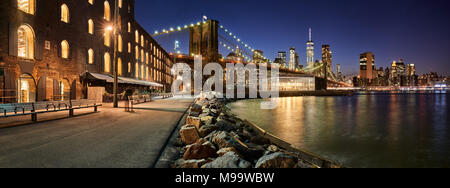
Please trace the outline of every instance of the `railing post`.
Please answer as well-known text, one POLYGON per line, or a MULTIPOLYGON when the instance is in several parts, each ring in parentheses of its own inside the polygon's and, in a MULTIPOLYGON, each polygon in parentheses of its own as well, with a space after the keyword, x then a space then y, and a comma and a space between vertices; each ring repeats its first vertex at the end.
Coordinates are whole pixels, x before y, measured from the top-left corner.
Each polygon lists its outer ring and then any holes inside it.
POLYGON ((35 123, 37 122, 37 114, 34 112, 36 112, 35 107, 35 103, 32 103, 32 109, 31 114, 32 112, 31 116, 32 122, 35 123))
POLYGON ((74 116, 74 112, 73 107, 72 100, 69 100, 69 116, 72 117, 74 116))

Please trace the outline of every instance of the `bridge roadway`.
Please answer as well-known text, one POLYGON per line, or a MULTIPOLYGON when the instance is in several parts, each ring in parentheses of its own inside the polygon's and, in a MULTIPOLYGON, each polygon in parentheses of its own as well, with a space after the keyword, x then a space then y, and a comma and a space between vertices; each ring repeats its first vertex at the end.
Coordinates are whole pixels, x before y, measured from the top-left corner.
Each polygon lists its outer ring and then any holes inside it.
POLYGON ((147 168, 152 166, 169 136, 189 105, 194 101, 190 99, 168 99, 137 105, 140 109, 133 113, 124 112, 124 109, 115 109, 108 104, 101 108, 99 113, 91 113, 92 109, 79 111, 75 111, 75 115, 80 115, 73 118, 65 118, 68 113, 58 113, 46 116, 40 116, 41 123, 26 125, 29 118, 1 120, 0 126, 4 126, 14 122, 23 125, 6 128, 0 128, 0 168, 104 168, 147 168), (61 118, 55 121, 49 119, 61 118))

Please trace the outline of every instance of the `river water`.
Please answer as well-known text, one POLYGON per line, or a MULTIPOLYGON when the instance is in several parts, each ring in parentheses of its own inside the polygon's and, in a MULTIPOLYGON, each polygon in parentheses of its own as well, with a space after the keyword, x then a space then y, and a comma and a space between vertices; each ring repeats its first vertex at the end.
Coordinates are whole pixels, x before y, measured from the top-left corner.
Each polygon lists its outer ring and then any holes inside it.
POLYGON ((260 110, 260 100, 244 100, 229 104, 232 112, 240 117, 255 123, 267 131, 301 148, 351 167, 450 167, 450 121, 449 94, 379 94, 375 95, 357 95, 349 97, 293 97, 280 99, 278 108, 271 110, 260 110))

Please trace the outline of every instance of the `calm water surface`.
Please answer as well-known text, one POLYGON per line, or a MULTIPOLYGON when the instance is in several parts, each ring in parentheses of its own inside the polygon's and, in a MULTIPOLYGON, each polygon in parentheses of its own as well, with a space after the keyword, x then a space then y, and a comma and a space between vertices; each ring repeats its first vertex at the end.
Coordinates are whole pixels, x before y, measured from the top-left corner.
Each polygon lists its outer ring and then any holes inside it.
POLYGON ((350 167, 450 167, 450 117, 448 104, 450 99, 448 94, 417 94, 401 95, 394 94, 390 95, 358 95, 350 97, 301 97, 281 98, 278 108, 274 110, 263 110, 259 109, 261 100, 245 100, 236 102, 229 105, 233 112, 242 118, 250 120, 275 135, 297 146, 333 160, 339 161, 350 167))

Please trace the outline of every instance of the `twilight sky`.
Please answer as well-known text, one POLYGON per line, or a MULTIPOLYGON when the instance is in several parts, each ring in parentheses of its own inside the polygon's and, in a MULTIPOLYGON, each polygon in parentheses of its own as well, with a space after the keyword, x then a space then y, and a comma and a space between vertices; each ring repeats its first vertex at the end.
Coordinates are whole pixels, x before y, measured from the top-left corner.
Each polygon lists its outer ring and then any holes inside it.
MULTIPOLYGON (((333 65, 341 64, 344 74, 353 74, 358 73, 359 54, 370 50, 376 55, 376 68, 390 66, 393 60, 403 58, 406 63, 415 63, 419 74, 432 71, 450 75, 450 2, 446 0, 136 0, 136 19, 148 32, 152 33, 156 30, 166 29, 196 22, 201 20, 203 15, 216 20, 254 48, 263 50, 265 56, 273 60, 276 56, 278 51, 288 51, 291 46, 296 47, 302 65, 306 64, 306 42, 308 38, 308 27, 312 28, 315 45, 315 59, 321 59, 321 44, 330 44, 333 52, 333 65)), ((168 51, 172 53, 175 39, 181 41, 181 52, 188 54, 188 32, 184 31, 154 38, 168 51)), ((225 56, 229 53, 222 48, 221 52, 225 56)))

